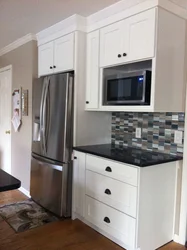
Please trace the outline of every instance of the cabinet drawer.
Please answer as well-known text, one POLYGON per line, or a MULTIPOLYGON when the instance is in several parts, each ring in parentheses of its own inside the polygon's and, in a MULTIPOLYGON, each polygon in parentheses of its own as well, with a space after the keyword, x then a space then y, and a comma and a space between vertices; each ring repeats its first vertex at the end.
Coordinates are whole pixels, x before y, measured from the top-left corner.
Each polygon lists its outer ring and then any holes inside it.
POLYGON ((124 214, 106 205, 87 196, 86 197, 86 219, 93 224, 104 231, 117 239, 133 248, 135 244, 135 236, 136 220, 131 217, 124 214))
POLYGON ((127 184, 99 174, 87 170, 86 173, 86 194, 108 205, 112 206, 112 207, 130 215, 134 217, 136 217, 136 208, 137 192, 137 188, 133 186, 127 184))
POLYGON ((86 159, 86 169, 96 172, 101 174, 118 180, 132 185, 137 186, 138 182, 138 169, 134 167, 129 166, 125 164, 118 163, 113 161, 98 157, 87 154, 86 159))

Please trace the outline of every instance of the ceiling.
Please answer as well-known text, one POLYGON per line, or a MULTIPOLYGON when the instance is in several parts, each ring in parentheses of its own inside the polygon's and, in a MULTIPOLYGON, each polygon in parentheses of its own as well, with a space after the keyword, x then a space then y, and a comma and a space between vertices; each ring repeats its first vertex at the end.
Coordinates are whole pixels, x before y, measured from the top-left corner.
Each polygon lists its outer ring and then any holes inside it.
POLYGON ((93 13, 119 1, 120 0, 0 0, 0 49, 14 41, 29 33, 33 33, 35 34, 44 29, 74 14, 79 14, 83 16, 88 16, 93 13))
MULTIPOLYGON (((0 49, 11 43, 16 40, 29 33, 33 33, 35 34, 44 29, 74 14, 79 14, 83 16, 88 16, 106 7, 121 0, 0 0, 0 49)), ((187 0, 170 0, 184 7, 187 9, 187 0)), ((146 1, 144 0, 138 0, 137 2, 146 1)), ((133 1, 131 0, 122 0, 125 1, 133 1)))

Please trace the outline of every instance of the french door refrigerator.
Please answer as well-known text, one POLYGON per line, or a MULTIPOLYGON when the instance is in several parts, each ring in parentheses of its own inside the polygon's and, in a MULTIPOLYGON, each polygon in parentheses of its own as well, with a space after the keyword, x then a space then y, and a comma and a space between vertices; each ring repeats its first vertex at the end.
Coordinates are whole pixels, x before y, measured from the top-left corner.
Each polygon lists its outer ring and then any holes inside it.
POLYGON ((31 169, 31 186, 30 191, 32 199, 45 208, 59 216, 69 217, 71 215, 72 171, 71 157, 73 140, 72 131, 73 133, 73 73, 57 74, 40 78, 33 82, 33 118, 32 146, 31 169))

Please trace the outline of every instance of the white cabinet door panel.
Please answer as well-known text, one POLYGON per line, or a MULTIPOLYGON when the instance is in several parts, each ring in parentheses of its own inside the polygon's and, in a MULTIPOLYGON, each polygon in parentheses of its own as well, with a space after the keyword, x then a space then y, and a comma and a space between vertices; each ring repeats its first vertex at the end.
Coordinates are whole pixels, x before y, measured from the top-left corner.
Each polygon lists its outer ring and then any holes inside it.
POLYGON ((120 212, 102 203, 87 196, 86 197, 86 207, 85 216, 87 220, 98 227, 106 232, 110 235, 121 241, 125 244, 128 245, 133 248, 135 245, 136 220, 135 219, 120 212))
POLYGON ((39 55, 39 76, 51 74, 53 73, 53 57, 54 41, 47 43, 43 45, 39 46, 38 51, 39 55))
POLYGON ((136 186, 138 185, 138 169, 132 166, 130 166, 124 163, 121 163, 110 160, 92 155, 87 154, 86 157, 86 169, 90 170, 92 171, 103 175, 126 183, 131 185, 136 186))
POLYGON ((73 171, 73 199, 72 203, 73 211, 74 212, 78 214, 82 217, 84 217, 85 199, 85 154, 80 152, 76 152, 75 150, 74 154, 73 171))
POLYGON ((132 186, 127 184, 113 179, 93 172, 88 170, 86 172, 86 194, 112 207, 133 217, 136 218, 137 196, 137 187, 132 186))
POLYGON ((113 24, 101 29, 100 32, 100 66, 102 67, 110 65, 112 65, 120 63, 122 57, 118 57, 118 55, 122 53, 122 46, 121 48, 122 42, 122 30, 121 30, 124 24, 124 21, 122 21, 113 24))
POLYGON ((99 104, 99 30, 93 32, 88 34, 87 39, 87 70, 86 75, 87 73, 86 84, 86 109, 97 109, 99 104))
MULTIPOLYGON (((136 60, 154 57, 155 45, 155 30, 156 20, 155 22, 156 14, 156 10, 152 9, 129 18, 126 21, 129 27, 129 42, 129 47, 128 45, 129 51, 129 60, 134 61, 132 60, 136 60)), ((124 45, 124 49, 125 51, 125 47, 124 45)))
POLYGON ((60 38, 54 41, 54 67, 55 65, 54 71, 55 73, 60 72, 71 70, 73 70, 74 66, 74 33, 67 35, 60 38))

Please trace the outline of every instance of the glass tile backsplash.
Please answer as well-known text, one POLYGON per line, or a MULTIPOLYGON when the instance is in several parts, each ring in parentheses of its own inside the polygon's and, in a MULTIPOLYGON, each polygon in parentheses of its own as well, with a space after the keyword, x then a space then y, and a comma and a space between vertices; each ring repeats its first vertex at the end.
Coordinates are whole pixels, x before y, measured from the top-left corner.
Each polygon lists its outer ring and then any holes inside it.
POLYGON ((113 112, 112 115, 112 144, 115 144, 115 146, 124 147, 122 146, 136 147, 151 151, 153 151, 182 156, 183 154, 183 144, 174 144, 174 133, 177 129, 183 132, 183 142, 184 140, 184 125, 185 113, 138 113, 132 112, 128 113, 122 112, 113 112), (136 128, 141 128, 142 133, 140 138, 136 138, 136 128))

